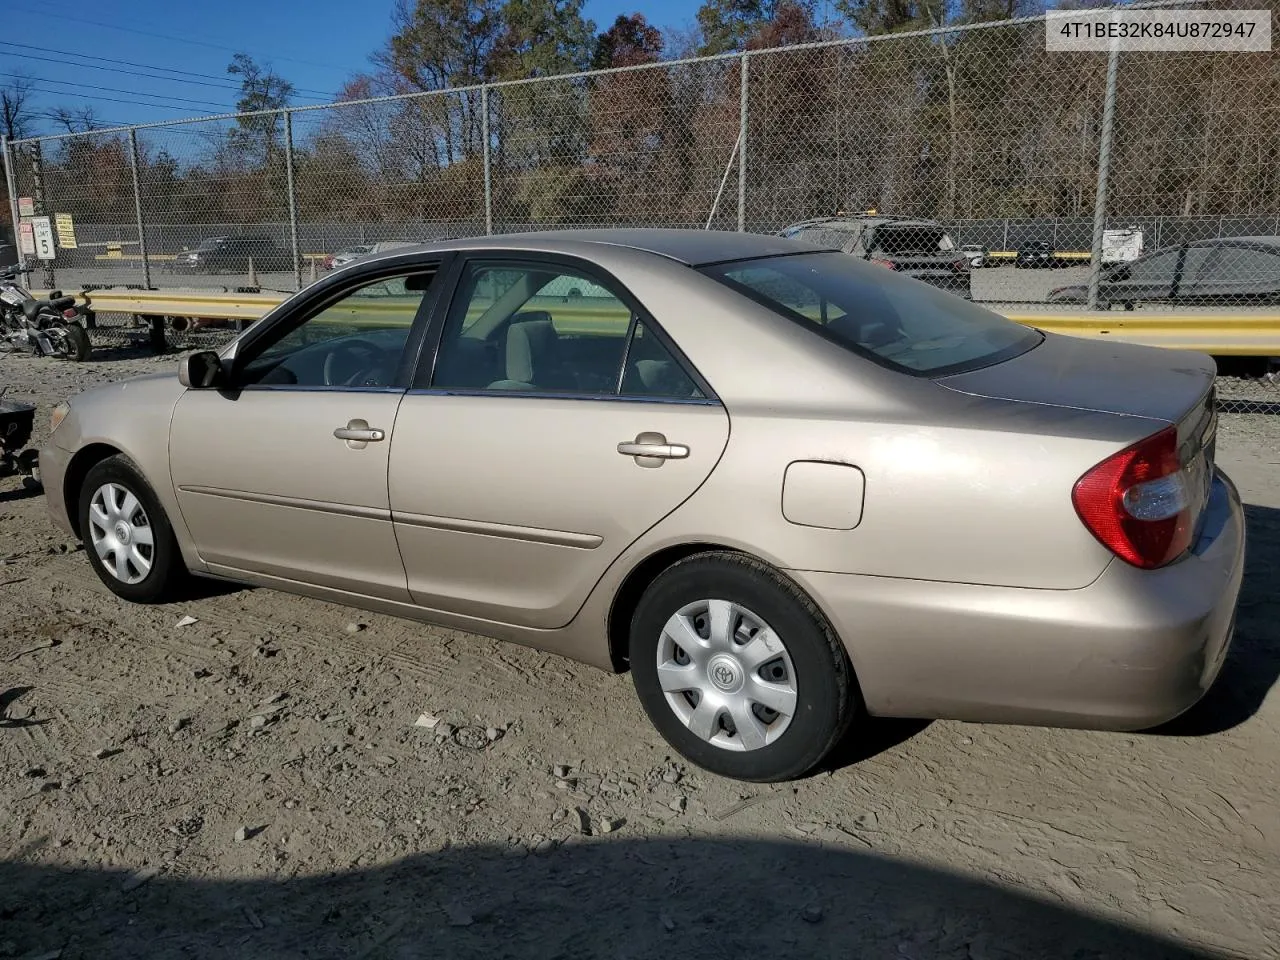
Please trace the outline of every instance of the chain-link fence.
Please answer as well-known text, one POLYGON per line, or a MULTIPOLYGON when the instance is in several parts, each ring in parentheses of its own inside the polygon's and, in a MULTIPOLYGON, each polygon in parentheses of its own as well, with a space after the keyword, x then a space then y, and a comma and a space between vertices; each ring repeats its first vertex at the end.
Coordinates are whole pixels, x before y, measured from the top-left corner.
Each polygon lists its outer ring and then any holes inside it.
MULTIPOLYGON (((791 47, 323 106, 140 126, 13 142, 6 152, 16 220, 19 198, 29 198, 37 215, 69 215, 76 246, 60 243, 44 279, 65 288, 125 287, 296 290, 343 258, 382 242, 578 226, 670 226, 775 232, 791 228, 981 301, 1036 312, 1122 309, 1197 314, 1273 310, 1280 302, 1280 56, 1272 52, 1049 52, 1044 17, 791 47)), ((1270 10, 1275 0, 1186 0, 1187 10, 1270 10)))

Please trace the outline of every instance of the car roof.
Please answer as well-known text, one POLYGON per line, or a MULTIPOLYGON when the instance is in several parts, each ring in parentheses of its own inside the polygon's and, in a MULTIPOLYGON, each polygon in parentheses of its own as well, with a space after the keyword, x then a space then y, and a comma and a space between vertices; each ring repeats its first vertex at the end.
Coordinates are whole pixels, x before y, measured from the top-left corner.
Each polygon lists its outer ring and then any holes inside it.
MULTIPOLYGON (((536 253, 583 255, 593 246, 619 248, 656 255, 693 267, 723 262, 799 253, 837 251, 836 247, 761 234, 688 229, 638 228, 572 229, 519 233, 431 242, 411 248, 422 251, 504 249, 536 253)), ((393 252, 399 256, 411 252, 410 248, 399 248, 393 252)))
POLYGON ((1280 248, 1280 237, 1274 236, 1233 236, 1194 241, 1187 246, 1213 246, 1217 245, 1265 247, 1280 248))
POLYGON ((830 228, 835 229, 858 228, 886 225, 902 226, 943 227, 939 221, 926 219, 880 215, 870 215, 860 216, 854 215, 839 217, 817 218, 794 224, 785 229, 830 228))

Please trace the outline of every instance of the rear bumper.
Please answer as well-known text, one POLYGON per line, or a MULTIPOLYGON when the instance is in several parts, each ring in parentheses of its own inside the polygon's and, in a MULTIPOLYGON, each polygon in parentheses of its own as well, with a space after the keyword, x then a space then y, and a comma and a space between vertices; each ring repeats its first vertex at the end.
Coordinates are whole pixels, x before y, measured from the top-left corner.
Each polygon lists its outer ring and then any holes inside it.
POLYGON ((1035 590, 792 571, 793 575, 825 609, 850 654, 869 712, 879 715, 1127 730, 1148 728, 1175 718, 1200 700, 1217 677, 1229 646, 1243 574, 1246 533, 1242 506, 1233 484, 1220 473, 1214 484, 1201 538, 1187 557, 1159 571, 1141 571, 1115 559, 1092 585, 1078 590, 1035 590))

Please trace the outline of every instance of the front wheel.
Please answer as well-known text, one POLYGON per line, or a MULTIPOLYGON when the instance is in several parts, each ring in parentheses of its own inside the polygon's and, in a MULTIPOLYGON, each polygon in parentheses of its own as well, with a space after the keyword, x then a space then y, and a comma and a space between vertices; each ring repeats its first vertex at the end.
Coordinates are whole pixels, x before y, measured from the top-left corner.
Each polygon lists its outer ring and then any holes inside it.
POLYGON ((673 565, 652 583, 639 602, 630 627, 630 665, 634 684, 649 718, 666 740, 690 761, 717 774, 746 781, 773 782, 796 778, 816 767, 844 735, 860 708, 860 696, 843 646, 819 610, 795 584, 765 564, 737 553, 716 552, 697 555, 673 565))
POLYGON ((140 603, 156 603, 174 599, 186 578, 187 572, 169 521, 154 491, 131 460, 121 454, 101 461, 89 469, 80 492, 79 503, 79 527, 91 565, 108 589, 123 599, 140 603))
POLYGON ((85 329, 77 323, 71 323, 65 328, 64 339, 66 358, 78 362, 82 362, 88 359, 91 353, 92 347, 89 335, 85 329))

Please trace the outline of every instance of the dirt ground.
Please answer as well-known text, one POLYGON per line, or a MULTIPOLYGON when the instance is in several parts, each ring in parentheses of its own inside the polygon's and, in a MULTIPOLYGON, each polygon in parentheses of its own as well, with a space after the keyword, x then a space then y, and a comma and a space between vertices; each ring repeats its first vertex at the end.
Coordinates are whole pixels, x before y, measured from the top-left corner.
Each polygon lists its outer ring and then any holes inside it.
MULTIPOLYGON (((756 787, 719 779, 678 762, 645 719, 626 676, 611 676, 530 650, 270 592, 212 588, 190 602, 159 608, 124 607, 99 584, 82 553, 47 522, 43 500, 15 479, 0 480, 0 957, 472 958, 813 957, 974 960, 1280 956, 1280 698, 1271 692, 1280 671, 1280 416, 1223 416, 1219 457, 1249 502, 1251 549, 1236 641, 1219 684, 1193 712, 1163 731, 1128 735, 951 723, 873 723, 833 770, 788 786, 756 787), (434 728, 414 724, 424 712, 440 720, 434 728)), ((38 435, 54 402, 89 385, 174 365, 176 359, 103 352, 83 366, 21 357, 0 358, 0 387, 39 403, 38 435)))

